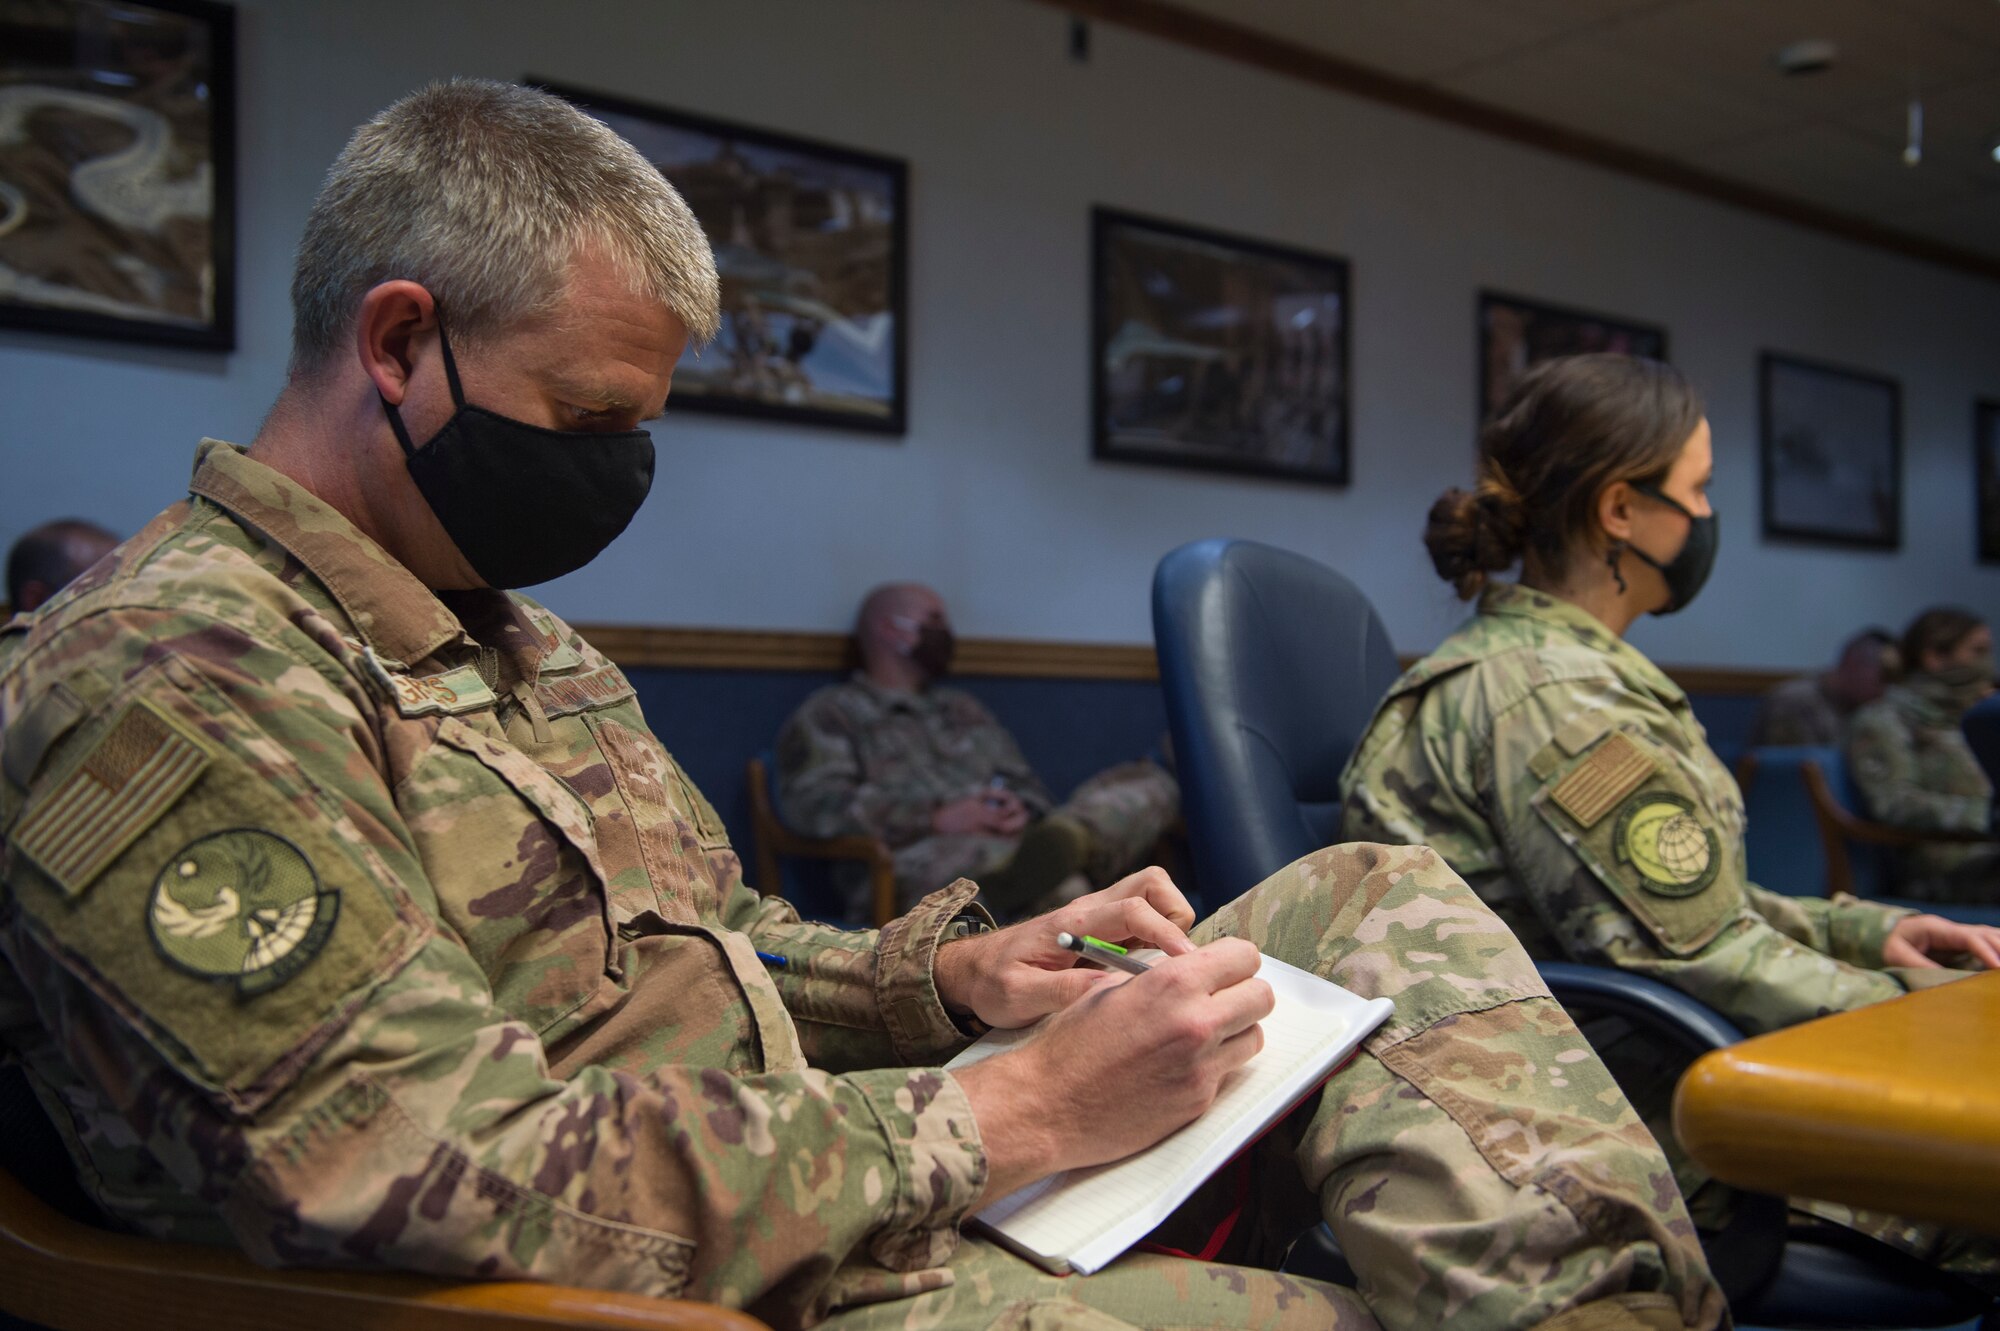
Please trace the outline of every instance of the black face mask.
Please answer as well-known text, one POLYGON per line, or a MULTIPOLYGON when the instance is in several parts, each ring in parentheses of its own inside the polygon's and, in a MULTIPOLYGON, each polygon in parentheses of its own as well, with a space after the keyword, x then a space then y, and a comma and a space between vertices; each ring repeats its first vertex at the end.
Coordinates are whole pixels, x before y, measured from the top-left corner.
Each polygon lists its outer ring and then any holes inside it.
POLYGON ((949 672, 955 655, 955 636, 949 628, 925 624, 919 629, 918 638, 911 651, 911 659, 933 679, 941 678, 949 672))
POLYGON ((1679 552, 1671 559, 1663 563, 1635 545, 1627 545, 1635 555, 1661 573, 1671 596, 1668 604, 1652 612, 1657 615, 1671 614, 1685 608, 1702 589, 1712 570, 1718 550, 1719 532, 1715 515, 1698 517, 1681 504, 1651 485, 1634 485, 1634 489, 1681 512, 1690 522, 1689 532, 1679 552))
POLYGON ((548 430, 467 404, 441 321, 439 339, 456 412, 422 447, 414 446, 396 407, 383 399, 385 411, 404 452, 409 473, 439 522, 473 570, 488 586, 505 590, 544 582, 585 566, 623 531, 648 495, 655 467, 652 437, 644 430, 610 433, 548 430))

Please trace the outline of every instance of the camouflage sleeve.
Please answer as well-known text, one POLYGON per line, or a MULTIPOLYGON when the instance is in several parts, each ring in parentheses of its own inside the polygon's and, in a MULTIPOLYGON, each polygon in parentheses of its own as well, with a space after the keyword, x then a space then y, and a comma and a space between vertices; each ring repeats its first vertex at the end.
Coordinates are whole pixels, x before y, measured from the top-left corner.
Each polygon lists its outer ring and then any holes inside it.
POLYGON ((892 847, 901 847, 930 834, 936 798, 922 783, 903 785, 871 777, 864 771, 837 699, 824 689, 809 700, 786 722, 778 742, 779 801, 786 823, 807 836, 868 835, 878 837, 892 847))
POLYGON ((1851 772, 1872 817, 1897 826, 1925 830, 1987 830, 1992 824, 1993 806, 1988 795, 1956 793, 1928 788, 1920 779, 1911 736, 1889 708, 1879 706, 1866 709, 1856 717, 1850 737, 1847 755, 1851 772))
POLYGON ((835 1070, 942 1063, 968 1041, 943 1008, 934 980, 933 963, 947 924, 972 906, 978 887, 964 878, 930 895, 881 930, 846 930, 800 919, 791 905, 781 899, 760 897, 738 880, 724 906, 725 923, 755 939, 758 949, 787 958, 785 965, 770 972, 797 1030, 802 1050, 813 1067, 835 1070))
POLYGON ((838 1263, 851 1255, 899 1272, 935 1266, 955 1247, 957 1225, 984 1186, 985 1158, 967 1100, 953 1078, 933 1068, 739 1075, 700 1065, 668 1066, 640 1077, 592 1065, 557 1079, 536 1030, 502 1012, 466 945, 436 925, 426 873, 373 760, 374 733, 337 662, 271 626, 268 640, 192 615, 133 615, 101 628, 104 640, 146 647, 146 669, 69 672, 64 681, 87 706, 10 808, 4 951, 66 1063, 82 1071, 183 1190, 215 1207, 245 1250, 267 1263, 387 1265, 456 1276, 546 1279, 758 1307, 767 1317, 810 1320, 838 1263), (69 836, 76 790, 89 799, 101 837, 69 836), (263 923, 246 933, 210 925, 246 913, 263 923))
POLYGON ((1853 966, 1877 971, 1884 967, 1883 947, 1898 922, 1917 911, 1865 900, 1843 893, 1831 899, 1786 896, 1751 885, 1748 889, 1749 906, 1772 927, 1811 948, 1853 966))
POLYGON ((1546 683, 1496 719, 1491 805, 1521 887, 1569 959, 1650 974, 1704 1002, 1750 1032, 1764 1031, 1902 994, 1905 988, 1893 975, 1850 964, 1772 926, 1749 902, 1739 813, 1728 794, 1715 788, 1720 767, 1694 751, 1678 721, 1655 700, 1603 680, 1546 683))

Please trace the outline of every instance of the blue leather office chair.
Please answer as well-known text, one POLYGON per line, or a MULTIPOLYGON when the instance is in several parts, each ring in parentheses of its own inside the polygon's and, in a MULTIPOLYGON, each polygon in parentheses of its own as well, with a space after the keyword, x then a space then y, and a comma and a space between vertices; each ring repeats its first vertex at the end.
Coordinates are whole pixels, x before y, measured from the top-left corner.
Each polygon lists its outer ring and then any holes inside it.
POLYGON ((1747 872, 1750 880, 1769 890, 1793 896, 1822 897, 1828 895, 1828 871, 1818 820, 1802 771, 1804 763, 1838 756, 1836 751, 1816 746, 1751 746, 1734 766, 1747 814, 1747 872))
POLYGON ((1833 748, 1807 749, 1799 770, 1819 825, 1829 891, 1844 891, 1889 905, 1903 906, 1970 923, 2000 925, 2000 906, 1929 902, 1893 896, 1895 854, 1904 849, 1937 841, 1971 841, 1995 844, 1986 834, 1912 831, 1873 820, 1840 750, 1833 748))
MULTIPOLYGON (((1364 595, 1347 578, 1303 556, 1246 540, 1210 539, 1179 547, 1161 559, 1153 584, 1154 634, 1191 848, 1203 886, 1225 901, 1338 837, 1340 772, 1398 671, 1387 633, 1364 595)), ((1797 1327, 1941 1326, 1976 1315, 1983 1302, 1954 1283, 1911 1271, 1885 1248, 1877 1261, 1823 1244, 1786 1241, 1784 1200, 1740 1193, 1735 1221, 1705 1244, 1710 1262, 1741 1318, 1797 1327)), ((1732 1024, 1690 997, 1653 980, 1609 969, 1550 962, 1539 967, 1547 984, 1580 1026, 1637 1025, 1695 1055, 1742 1038, 1732 1024)), ((1320 1252, 1310 1274, 1338 1274, 1324 1226, 1314 1233, 1320 1252)))

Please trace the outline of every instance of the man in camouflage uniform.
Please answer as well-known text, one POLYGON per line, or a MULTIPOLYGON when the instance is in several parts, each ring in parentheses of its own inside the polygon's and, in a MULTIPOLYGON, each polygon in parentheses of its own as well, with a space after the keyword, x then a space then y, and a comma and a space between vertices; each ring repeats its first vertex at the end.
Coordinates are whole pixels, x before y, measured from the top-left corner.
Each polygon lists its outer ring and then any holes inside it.
MULTIPOLYGON (((1343 838, 1424 843, 1438 852, 1515 933, 1531 956, 1621 968, 1661 980, 1708 1004, 1750 1033, 1767 1031, 1963 976, 1931 959, 1970 954, 1977 965, 2000 965, 2000 932, 1850 898, 1796 898, 1764 891, 1745 877, 1744 806, 1735 780, 1710 748, 1685 693, 1645 656, 1581 607, 1527 587, 1499 583, 1483 592, 1477 615, 1392 686, 1343 776, 1343 838)), ((1999 1269, 1992 1244, 1889 1218, 1824 1209, 1936 1262, 1969 1273, 1999 1269)), ((1664 1136, 1673 1070, 1651 1092, 1624 1074, 1666 1066, 1658 1057, 1611 1055, 1625 1087, 1664 1136)), ((1676 1171, 1691 1197, 1705 1176, 1682 1157, 1676 1171)))
MULTIPOLYGON (((1960 728, 1966 709, 1991 686, 1992 659, 1989 653, 1969 671, 1971 688, 1919 669, 1856 715, 1847 751, 1850 769, 1870 816, 1899 827, 1923 831, 1994 832, 1994 789, 1960 728)), ((2000 850, 1988 845, 1934 841, 1899 852, 1896 866, 1897 894, 1924 901, 2000 904, 2000 850)))
POLYGON ((459 81, 418 92, 361 129, 328 177, 300 248, 294 378, 248 452, 205 440, 188 493, 66 593, 0 635, 0 1032, 70 1146, 84 1186, 115 1222, 152 1235, 239 1246, 261 1262, 392 1267, 465 1278, 545 1279, 740 1305, 779 1326, 1712 1327, 1725 1315, 1657 1148, 1502 926, 1434 855, 1417 848, 1338 847, 1300 861, 1188 936, 1187 902, 1156 869, 1074 902, 1038 925, 983 933, 971 881, 951 884, 878 933, 811 925, 747 888, 717 816, 653 736, 622 673, 535 601, 495 588, 513 559, 582 562, 610 535, 592 517, 644 495, 623 470, 687 340, 714 331, 717 288, 706 245, 658 174, 604 128, 543 93, 459 81), (1120 1158, 1191 1120, 1254 1049, 1269 1000, 1251 943, 1396 1007, 1355 1058, 1259 1148, 1256 1202, 1214 1261, 1131 1255, 1096 1277, 1056 1280, 957 1227, 980 1204, 1054 1171, 1120 1158), (1315 1218, 1330 1222, 1361 1278, 1355 1291, 1240 1265, 1315 1218), (1170 955, 1134 979, 1071 965, 1056 928, 1157 945, 1170 955), (507 488, 565 515, 538 531, 485 526, 425 469, 448 462, 456 485, 506 510, 507 488), (955 1075, 938 1066, 982 1023, 1018 1028, 1047 1015, 1045 1034, 955 1075))
MULTIPOLYGON (((784 725, 777 748, 780 804, 790 827, 816 838, 855 834, 880 838, 892 851, 902 908, 963 876, 981 881, 983 904, 1006 916, 1112 881, 1138 867, 1177 815, 1178 787, 1170 774, 1150 760, 1121 764, 1089 778, 1058 808, 1010 735, 975 697, 937 683, 950 667, 954 643, 946 608, 936 592, 914 583, 878 587, 864 600, 854 629, 862 666, 849 681, 817 690, 784 725)), ((863 884, 857 873, 845 881, 857 917, 863 884)))
POLYGON ((1897 659, 1893 639, 1883 628, 1868 628, 1846 643, 1832 671, 1786 680, 1769 691, 1761 701, 1752 728, 1752 745, 1777 745, 1839 746, 1845 742, 1849 724, 1856 711, 1881 696, 1891 667, 1897 659))

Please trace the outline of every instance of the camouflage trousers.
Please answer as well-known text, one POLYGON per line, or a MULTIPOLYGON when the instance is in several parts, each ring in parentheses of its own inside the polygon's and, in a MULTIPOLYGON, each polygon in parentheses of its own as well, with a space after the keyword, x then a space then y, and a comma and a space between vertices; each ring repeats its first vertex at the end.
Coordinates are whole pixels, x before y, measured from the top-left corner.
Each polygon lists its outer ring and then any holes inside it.
MULTIPOLYGON (((1086 779, 1054 813, 1070 816, 1091 832, 1091 856, 1083 871, 1094 886, 1104 886, 1143 866, 1149 850, 1177 818, 1180 792, 1173 776, 1155 763, 1142 761, 1115 766, 1086 779)), ((1011 856, 1019 838, 973 835, 933 835, 905 846, 894 853, 900 909, 907 910, 923 897, 962 877, 976 880, 1011 856)))
POLYGON ((1394 999, 1393 1015, 1321 1089, 1180 1210, 1154 1238, 1184 1251, 1200 1249, 1229 1213, 1241 1214, 1209 1261, 1133 1251, 1093 1276, 1056 1277, 971 1234, 948 1265, 952 1283, 912 1297, 837 1309, 828 1325, 841 1331, 923 1328, 1451 1328, 1716 1327, 1725 1313, 1662 1153, 1504 925, 1433 852, 1421 847, 1335 846, 1291 865, 1199 926, 1197 940, 1245 936, 1269 954, 1311 969, 1362 996, 1394 999), (1358 1278, 1354 1289, 1265 1269, 1294 1237, 1321 1219, 1330 1225, 1358 1278))

